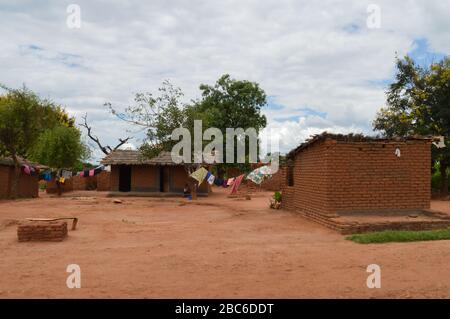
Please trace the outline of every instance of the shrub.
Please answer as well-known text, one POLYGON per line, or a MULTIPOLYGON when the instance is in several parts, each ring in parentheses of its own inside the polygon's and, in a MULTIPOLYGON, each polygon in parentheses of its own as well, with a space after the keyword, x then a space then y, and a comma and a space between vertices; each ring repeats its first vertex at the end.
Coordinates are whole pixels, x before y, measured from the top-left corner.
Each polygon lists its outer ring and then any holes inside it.
POLYGON ((277 191, 276 191, 273 196, 274 200, 277 202, 281 202, 282 198, 282 196, 281 192, 277 191))

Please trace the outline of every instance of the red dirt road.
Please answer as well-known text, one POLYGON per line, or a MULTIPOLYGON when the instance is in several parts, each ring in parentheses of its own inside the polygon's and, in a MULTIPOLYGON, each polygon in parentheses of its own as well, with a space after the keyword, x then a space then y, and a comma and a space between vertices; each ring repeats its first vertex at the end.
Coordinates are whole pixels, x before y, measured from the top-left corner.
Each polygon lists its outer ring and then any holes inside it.
MULTIPOLYGON (((41 298, 101 298, 105 297, 132 298, 234 298, 238 297, 265 298, 342 298, 371 297, 404 298, 429 297, 450 298, 450 241, 361 245, 345 240, 344 236, 309 221, 293 213, 271 210, 267 207, 270 193, 260 193, 248 201, 227 198, 222 191, 216 191, 212 196, 192 202, 183 199, 123 198, 123 204, 115 204, 103 194, 94 192, 66 194, 61 199, 44 196, 37 199, 0 202, 0 298, 24 297, 41 298), (55 217, 60 216, 79 216, 78 230, 69 232, 69 237, 61 243, 21 243, 17 242, 15 221, 29 217, 55 217), (81 268, 81 289, 68 289, 66 285, 68 264, 78 264, 81 268), (381 289, 368 289, 366 267, 373 263, 381 266, 381 289)), ((450 212, 450 202, 433 202, 432 208, 450 212)))

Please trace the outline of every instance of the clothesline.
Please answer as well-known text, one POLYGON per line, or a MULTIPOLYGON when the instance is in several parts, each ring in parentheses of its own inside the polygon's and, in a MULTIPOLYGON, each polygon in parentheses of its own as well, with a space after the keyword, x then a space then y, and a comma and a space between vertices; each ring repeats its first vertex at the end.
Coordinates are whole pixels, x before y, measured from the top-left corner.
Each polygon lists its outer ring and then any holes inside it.
POLYGON ((203 167, 198 169, 189 176, 198 181, 198 185, 201 185, 205 179, 210 185, 214 184, 225 187, 232 186, 231 194, 236 194, 239 187, 244 177, 258 185, 262 183, 264 179, 271 178, 273 173, 269 166, 263 166, 254 170, 248 174, 242 174, 237 177, 226 179, 221 183, 222 180, 217 178, 211 173, 203 167), (216 179, 217 183, 214 183, 216 179))
POLYGON ((110 171, 110 166, 100 165, 91 169, 75 172, 65 169, 47 169, 41 174, 40 179, 47 181, 51 181, 54 177, 57 178, 60 183, 63 183, 74 176, 91 177, 96 175, 103 171, 110 171))

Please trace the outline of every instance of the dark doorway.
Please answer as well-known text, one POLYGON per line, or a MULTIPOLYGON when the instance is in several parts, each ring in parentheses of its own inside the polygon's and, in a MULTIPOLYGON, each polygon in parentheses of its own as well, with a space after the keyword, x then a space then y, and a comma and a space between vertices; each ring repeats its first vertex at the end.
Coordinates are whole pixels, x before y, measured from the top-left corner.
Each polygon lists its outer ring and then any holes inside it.
POLYGON ((164 166, 161 166, 159 169, 159 176, 160 180, 159 191, 162 192, 168 192, 169 190, 169 168, 164 166))
POLYGON ((129 192, 131 189, 131 166, 129 165, 120 165, 119 170, 119 191, 124 192, 129 192))

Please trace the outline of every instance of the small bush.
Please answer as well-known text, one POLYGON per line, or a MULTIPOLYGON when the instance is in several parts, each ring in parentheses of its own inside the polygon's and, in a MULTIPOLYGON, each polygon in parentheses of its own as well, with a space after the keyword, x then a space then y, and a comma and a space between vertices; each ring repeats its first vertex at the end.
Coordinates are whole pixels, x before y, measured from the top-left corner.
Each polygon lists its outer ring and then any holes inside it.
POLYGON ((276 191, 273 196, 274 200, 277 202, 281 202, 282 198, 282 196, 281 192, 277 191, 276 191))

